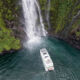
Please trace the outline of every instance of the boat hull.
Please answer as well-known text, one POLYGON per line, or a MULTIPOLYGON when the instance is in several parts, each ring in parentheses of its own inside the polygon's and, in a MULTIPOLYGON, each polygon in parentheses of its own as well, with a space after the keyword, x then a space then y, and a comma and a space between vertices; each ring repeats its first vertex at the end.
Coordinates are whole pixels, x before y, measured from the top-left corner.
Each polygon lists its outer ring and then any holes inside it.
POLYGON ((53 71, 54 69, 53 63, 51 58, 47 50, 48 49, 43 48, 45 49, 40 49, 40 53, 41 57, 45 70, 46 71, 53 71))

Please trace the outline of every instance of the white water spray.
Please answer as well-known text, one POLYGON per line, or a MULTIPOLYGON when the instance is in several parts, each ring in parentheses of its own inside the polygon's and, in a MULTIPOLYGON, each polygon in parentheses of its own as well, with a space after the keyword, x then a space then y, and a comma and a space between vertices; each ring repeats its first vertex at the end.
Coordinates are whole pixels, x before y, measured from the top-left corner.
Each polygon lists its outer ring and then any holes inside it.
POLYGON ((24 17, 25 21, 25 31, 27 35, 28 40, 29 42, 34 41, 35 41, 42 36, 46 36, 46 32, 44 28, 43 20, 41 14, 40 8, 38 3, 37 0, 22 0, 22 4, 24 17))

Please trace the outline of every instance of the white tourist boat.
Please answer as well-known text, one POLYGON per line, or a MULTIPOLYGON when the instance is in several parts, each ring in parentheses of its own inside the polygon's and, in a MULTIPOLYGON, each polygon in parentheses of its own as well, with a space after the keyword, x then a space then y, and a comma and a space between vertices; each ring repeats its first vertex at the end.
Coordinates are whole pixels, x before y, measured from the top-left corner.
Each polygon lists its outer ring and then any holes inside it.
POLYGON ((51 58, 46 48, 42 48, 44 49, 40 49, 40 54, 44 65, 45 71, 53 71, 54 70, 54 66, 51 58))

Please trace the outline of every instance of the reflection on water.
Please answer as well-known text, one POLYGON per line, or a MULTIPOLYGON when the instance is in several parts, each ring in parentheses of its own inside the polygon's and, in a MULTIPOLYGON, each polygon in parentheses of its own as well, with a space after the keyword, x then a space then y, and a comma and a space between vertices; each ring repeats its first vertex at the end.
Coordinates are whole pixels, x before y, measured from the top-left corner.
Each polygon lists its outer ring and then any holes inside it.
POLYGON ((41 43, 37 44, 31 45, 32 49, 27 48, 15 53, 11 54, 7 54, 3 56, 0 56, 0 80, 80 80, 80 51, 76 49, 73 48, 69 45, 63 41, 60 41, 56 39, 48 38, 43 38, 42 40, 41 38, 41 43), (47 48, 48 52, 49 52, 54 63, 55 70, 51 72, 45 72, 43 64, 40 56, 40 52, 39 52, 41 48, 45 48, 43 47, 47 48))

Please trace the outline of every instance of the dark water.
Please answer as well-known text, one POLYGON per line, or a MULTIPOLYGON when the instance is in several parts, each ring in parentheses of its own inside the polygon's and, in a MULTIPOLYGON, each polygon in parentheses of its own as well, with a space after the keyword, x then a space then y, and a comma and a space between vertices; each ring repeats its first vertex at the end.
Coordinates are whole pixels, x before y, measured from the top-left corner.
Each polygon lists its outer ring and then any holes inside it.
MULTIPOLYGON (((73 48, 69 45, 63 41, 62 41, 55 39, 47 38, 49 39, 44 38, 43 40, 42 38, 42 42, 38 44, 33 44, 33 46, 31 45, 32 47, 25 49, 22 50, 16 53, 11 54, 7 54, 4 56, 0 56, 0 80, 80 80, 80 51, 76 49, 73 48), (45 72, 41 59, 39 51, 41 48, 45 48, 44 47, 48 50, 54 63, 55 70, 51 72, 45 72)), ((36 43, 36 41, 34 42, 36 43)))

